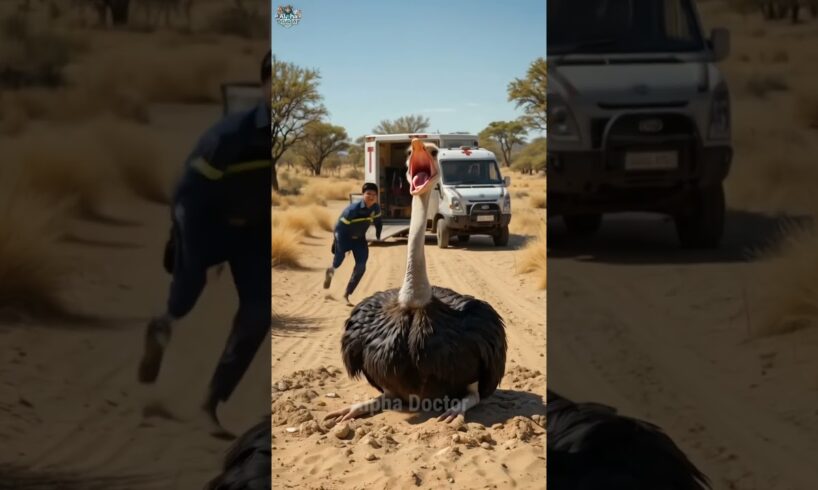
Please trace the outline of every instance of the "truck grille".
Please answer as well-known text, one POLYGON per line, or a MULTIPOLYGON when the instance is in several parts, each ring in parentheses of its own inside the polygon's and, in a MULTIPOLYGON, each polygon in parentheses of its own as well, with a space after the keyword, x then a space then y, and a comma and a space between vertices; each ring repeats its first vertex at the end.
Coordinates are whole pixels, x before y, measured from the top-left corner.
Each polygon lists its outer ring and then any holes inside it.
POLYGON ((616 119, 610 127, 606 139, 603 143, 605 155, 605 166, 607 170, 617 174, 620 185, 639 187, 656 186, 664 183, 686 181, 695 171, 696 160, 695 152, 699 139, 696 127, 692 120, 684 114, 629 114, 616 119), (670 170, 625 171, 624 166, 625 156, 628 151, 664 151, 675 150, 678 155, 678 168, 670 170), (640 123, 648 119, 661 121, 661 127, 648 131, 640 130, 640 123))
POLYGON ((494 202, 477 202, 473 204, 468 204, 466 207, 467 214, 472 214, 472 210, 476 214, 488 214, 498 212, 500 211, 499 205, 494 202))

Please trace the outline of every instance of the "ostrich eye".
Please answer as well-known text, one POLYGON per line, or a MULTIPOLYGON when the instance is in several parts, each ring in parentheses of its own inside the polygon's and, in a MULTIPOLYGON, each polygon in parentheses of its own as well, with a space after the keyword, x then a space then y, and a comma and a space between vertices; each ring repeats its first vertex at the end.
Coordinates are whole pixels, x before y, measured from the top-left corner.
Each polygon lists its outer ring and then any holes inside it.
POLYGON ((434 149, 432 150, 431 151, 431 156, 434 158, 436 158, 438 154, 438 150, 434 149))

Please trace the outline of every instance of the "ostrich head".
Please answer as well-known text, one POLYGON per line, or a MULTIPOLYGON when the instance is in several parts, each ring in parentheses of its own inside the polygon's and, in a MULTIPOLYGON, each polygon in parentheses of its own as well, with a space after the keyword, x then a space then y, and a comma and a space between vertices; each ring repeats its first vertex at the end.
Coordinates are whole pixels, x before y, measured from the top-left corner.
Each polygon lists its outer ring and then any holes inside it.
POLYGON ((437 146, 431 143, 424 144, 420 139, 415 138, 411 141, 411 145, 407 152, 407 179, 410 185, 410 193, 413 195, 422 195, 427 193, 432 190, 439 179, 439 168, 437 160, 438 150, 437 146))

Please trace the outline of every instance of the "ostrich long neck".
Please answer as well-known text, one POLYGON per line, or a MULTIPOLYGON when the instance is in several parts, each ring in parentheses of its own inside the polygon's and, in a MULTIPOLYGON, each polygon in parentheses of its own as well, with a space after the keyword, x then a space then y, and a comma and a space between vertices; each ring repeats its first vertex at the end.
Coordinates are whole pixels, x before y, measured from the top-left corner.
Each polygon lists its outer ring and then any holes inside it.
POLYGON ((427 274, 424 251, 426 222, 430 191, 420 195, 413 195, 407 251, 407 263, 405 279, 399 294, 399 302, 403 308, 420 308, 431 302, 432 291, 427 274))

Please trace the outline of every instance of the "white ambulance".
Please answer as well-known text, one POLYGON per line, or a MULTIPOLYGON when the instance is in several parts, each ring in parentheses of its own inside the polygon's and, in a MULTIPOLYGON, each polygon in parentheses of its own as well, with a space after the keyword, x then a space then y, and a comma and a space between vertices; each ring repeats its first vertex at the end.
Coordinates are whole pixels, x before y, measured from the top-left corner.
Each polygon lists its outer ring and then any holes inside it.
MULTIPOLYGON (((426 228, 437 235, 439 248, 447 248, 452 236, 457 237, 458 243, 467 243, 471 235, 491 235, 496 246, 506 246, 509 238, 508 226, 511 218, 511 205, 508 187, 510 179, 501 175, 500 168, 494 153, 479 147, 477 135, 465 133, 426 133, 406 134, 371 135, 365 136, 365 181, 376 183, 379 189, 379 202, 382 208, 384 224, 382 239, 392 236, 403 236, 407 234, 410 215, 412 198, 406 178, 406 152, 412 139, 416 138, 436 144, 440 150, 438 156, 441 178, 431 196, 426 228)), ((374 239, 374 227, 370 227, 368 234, 370 240, 374 239)), ((350 200, 360 199, 360 194, 352 194, 350 200)))

